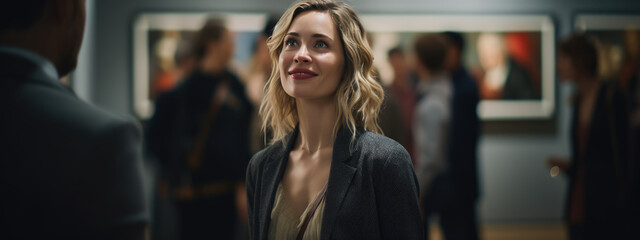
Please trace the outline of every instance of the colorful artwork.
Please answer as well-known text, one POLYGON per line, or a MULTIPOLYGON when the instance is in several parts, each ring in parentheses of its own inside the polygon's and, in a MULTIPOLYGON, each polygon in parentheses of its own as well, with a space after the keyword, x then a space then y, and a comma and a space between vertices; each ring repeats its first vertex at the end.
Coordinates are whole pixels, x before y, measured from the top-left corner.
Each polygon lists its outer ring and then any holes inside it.
POLYGON ((384 84, 390 84, 393 76, 393 69, 387 58, 387 52, 393 48, 402 48, 407 55, 407 61, 411 62, 412 46, 416 35, 423 33, 433 33, 449 31, 458 33, 464 38, 463 63, 478 85, 482 101, 478 110, 479 116, 484 120, 541 119, 550 119, 553 113, 555 104, 554 63, 555 50, 554 25, 549 16, 532 15, 397 15, 362 15, 362 19, 370 37, 375 57, 375 65, 384 84))

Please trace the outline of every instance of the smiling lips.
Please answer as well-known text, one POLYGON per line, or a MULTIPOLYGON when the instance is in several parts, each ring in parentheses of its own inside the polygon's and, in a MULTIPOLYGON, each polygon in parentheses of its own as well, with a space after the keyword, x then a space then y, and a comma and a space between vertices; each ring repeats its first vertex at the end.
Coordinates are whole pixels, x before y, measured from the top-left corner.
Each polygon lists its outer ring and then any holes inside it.
POLYGON ((319 74, 307 69, 297 68, 288 72, 288 73, 293 79, 298 80, 302 80, 311 78, 316 76, 319 74))

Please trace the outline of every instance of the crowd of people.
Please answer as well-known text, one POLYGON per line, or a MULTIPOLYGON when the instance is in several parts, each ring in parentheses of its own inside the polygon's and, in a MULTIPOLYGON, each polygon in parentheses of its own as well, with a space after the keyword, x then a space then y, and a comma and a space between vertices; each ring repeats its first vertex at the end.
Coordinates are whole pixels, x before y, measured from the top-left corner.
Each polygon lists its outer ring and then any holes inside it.
MULTIPOLYGON (((497 51, 506 65, 494 67, 514 79, 500 80, 505 89, 489 89, 474 79, 464 64, 465 37, 458 32, 418 33, 410 46, 396 46, 386 54, 394 72, 391 84, 383 87, 373 63, 372 43, 356 12, 348 4, 326 0, 305 0, 296 2, 279 17, 270 19, 256 40, 249 70, 240 75, 231 68, 235 37, 221 19, 208 19, 179 57, 189 64, 176 85, 157 91, 155 113, 142 127, 134 120, 108 113, 78 99, 72 90, 58 81, 74 70, 82 40, 86 14, 83 0, 64 1, 42 0, 36 3, 17 3, 0 10, 0 65, 3 86, 0 90, 2 172, 2 239, 64 238, 75 239, 428 239, 435 219, 447 240, 481 238, 476 207, 480 195, 477 151, 481 131, 477 108, 482 96, 509 99, 538 99, 530 81, 516 71, 508 55, 497 51), (151 164, 157 170, 151 202, 143 196, 143 164, 151 164)), ((569 180, 565 218, 570 239, 620 239, 632 236, 640 214, 638 162, 638 94, 639 65, 622 81, 601 81, 598 74, 599 55, 594 42, 584 34, 574 34, 558 42, 558 76, 576 84, 577 90, 573 100, 570 157, 549 157, 548 164, 565 172, 569 180)), ((484 45, 499 42, 492 34, 480 38, 484 45)), ((489 76, 480 82, 492 86, 489 76)))

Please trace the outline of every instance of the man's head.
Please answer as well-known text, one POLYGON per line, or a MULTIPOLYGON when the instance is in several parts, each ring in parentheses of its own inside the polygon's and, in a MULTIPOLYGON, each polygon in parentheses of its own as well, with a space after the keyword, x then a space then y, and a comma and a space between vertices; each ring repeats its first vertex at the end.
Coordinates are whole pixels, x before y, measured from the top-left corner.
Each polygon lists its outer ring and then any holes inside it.
POLYGON ((53 0, 24 0, 22 1, 13 1, 0 8, 0 44, 23 48, 35 52, 52 61, 61 77, 66 75, 76 68, 78 55, 82 42, 86 17, 85 0, 67 0, 63 1, 53 0))
POLYGON ((209 73, 216 74, 225 69, 233 56, 234 43, 233 42, 233 33, 228 30, 223 19, 211 18, 206 21, 204 25, 199 31, 196 37, 193 51, 196 58, 200 63, 202 70, 209 73))
POLYGON ((24 30, 33 26, 37 21, 41 19, 44 11, 44 8, 47 2, 46 0, 32 0, 28 1, 12 1, 10 4, 6 3, 0 10, 0 34, 4 34, 6 32, 24 30))
POLYGON ((428 75, 433 76, 441 73, 446 70, 445 62, 447 57, 450 45, 446 37, 441 34, 424 34, 417 37, 414 47, 417 58, 417 64, 416 69, 421 78, 426 78, 423 76, 428 75))
POLYGON ((388 60, 390 64, 394 69, 398 69, 405 66, 405 58, 404 53, 401 47, 397 46, 389 50, 387 53, 388 60))
MULTIPOLYGON (((393 69, 394 73, 394 81, 406 81, 409 70, 409 65, 408 67, 404 52, 401 46, 398 46, 391 49, 387 52, 387 55, 389 63, 393 69)), ((402 82, 397 82, 400 83, 402 82)))
POLYGON ((594 42, 586 36, 582 34, 577 33, 571 35, 560 42, 558 48, 558 61, 557 63, 558 71, 561 77, 566 80, 576 80, 576 78, 581 78, 585 77, 590 78, 598 77, 599 62, 598 61, 598 54, 596 46, 594 42))

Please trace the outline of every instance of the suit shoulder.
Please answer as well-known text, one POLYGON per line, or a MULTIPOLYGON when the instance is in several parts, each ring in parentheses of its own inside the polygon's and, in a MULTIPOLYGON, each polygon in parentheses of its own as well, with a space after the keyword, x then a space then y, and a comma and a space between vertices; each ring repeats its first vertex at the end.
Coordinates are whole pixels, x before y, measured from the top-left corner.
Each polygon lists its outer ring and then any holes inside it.
POLYGON ((111 134, 112 131, 125 129, 139 132, 140 128, 136 122, 129 118, 111 113, 85 102, 79 99, 69 92, 65 92, 64 90, 36 84, 31 84, 22 88, 16 96, 16 98, 20 104, 17 108, 24 119, 30 121, 44 128, 64 130, 73 135, 93 135, 96 137, 106 134, 111 134))

